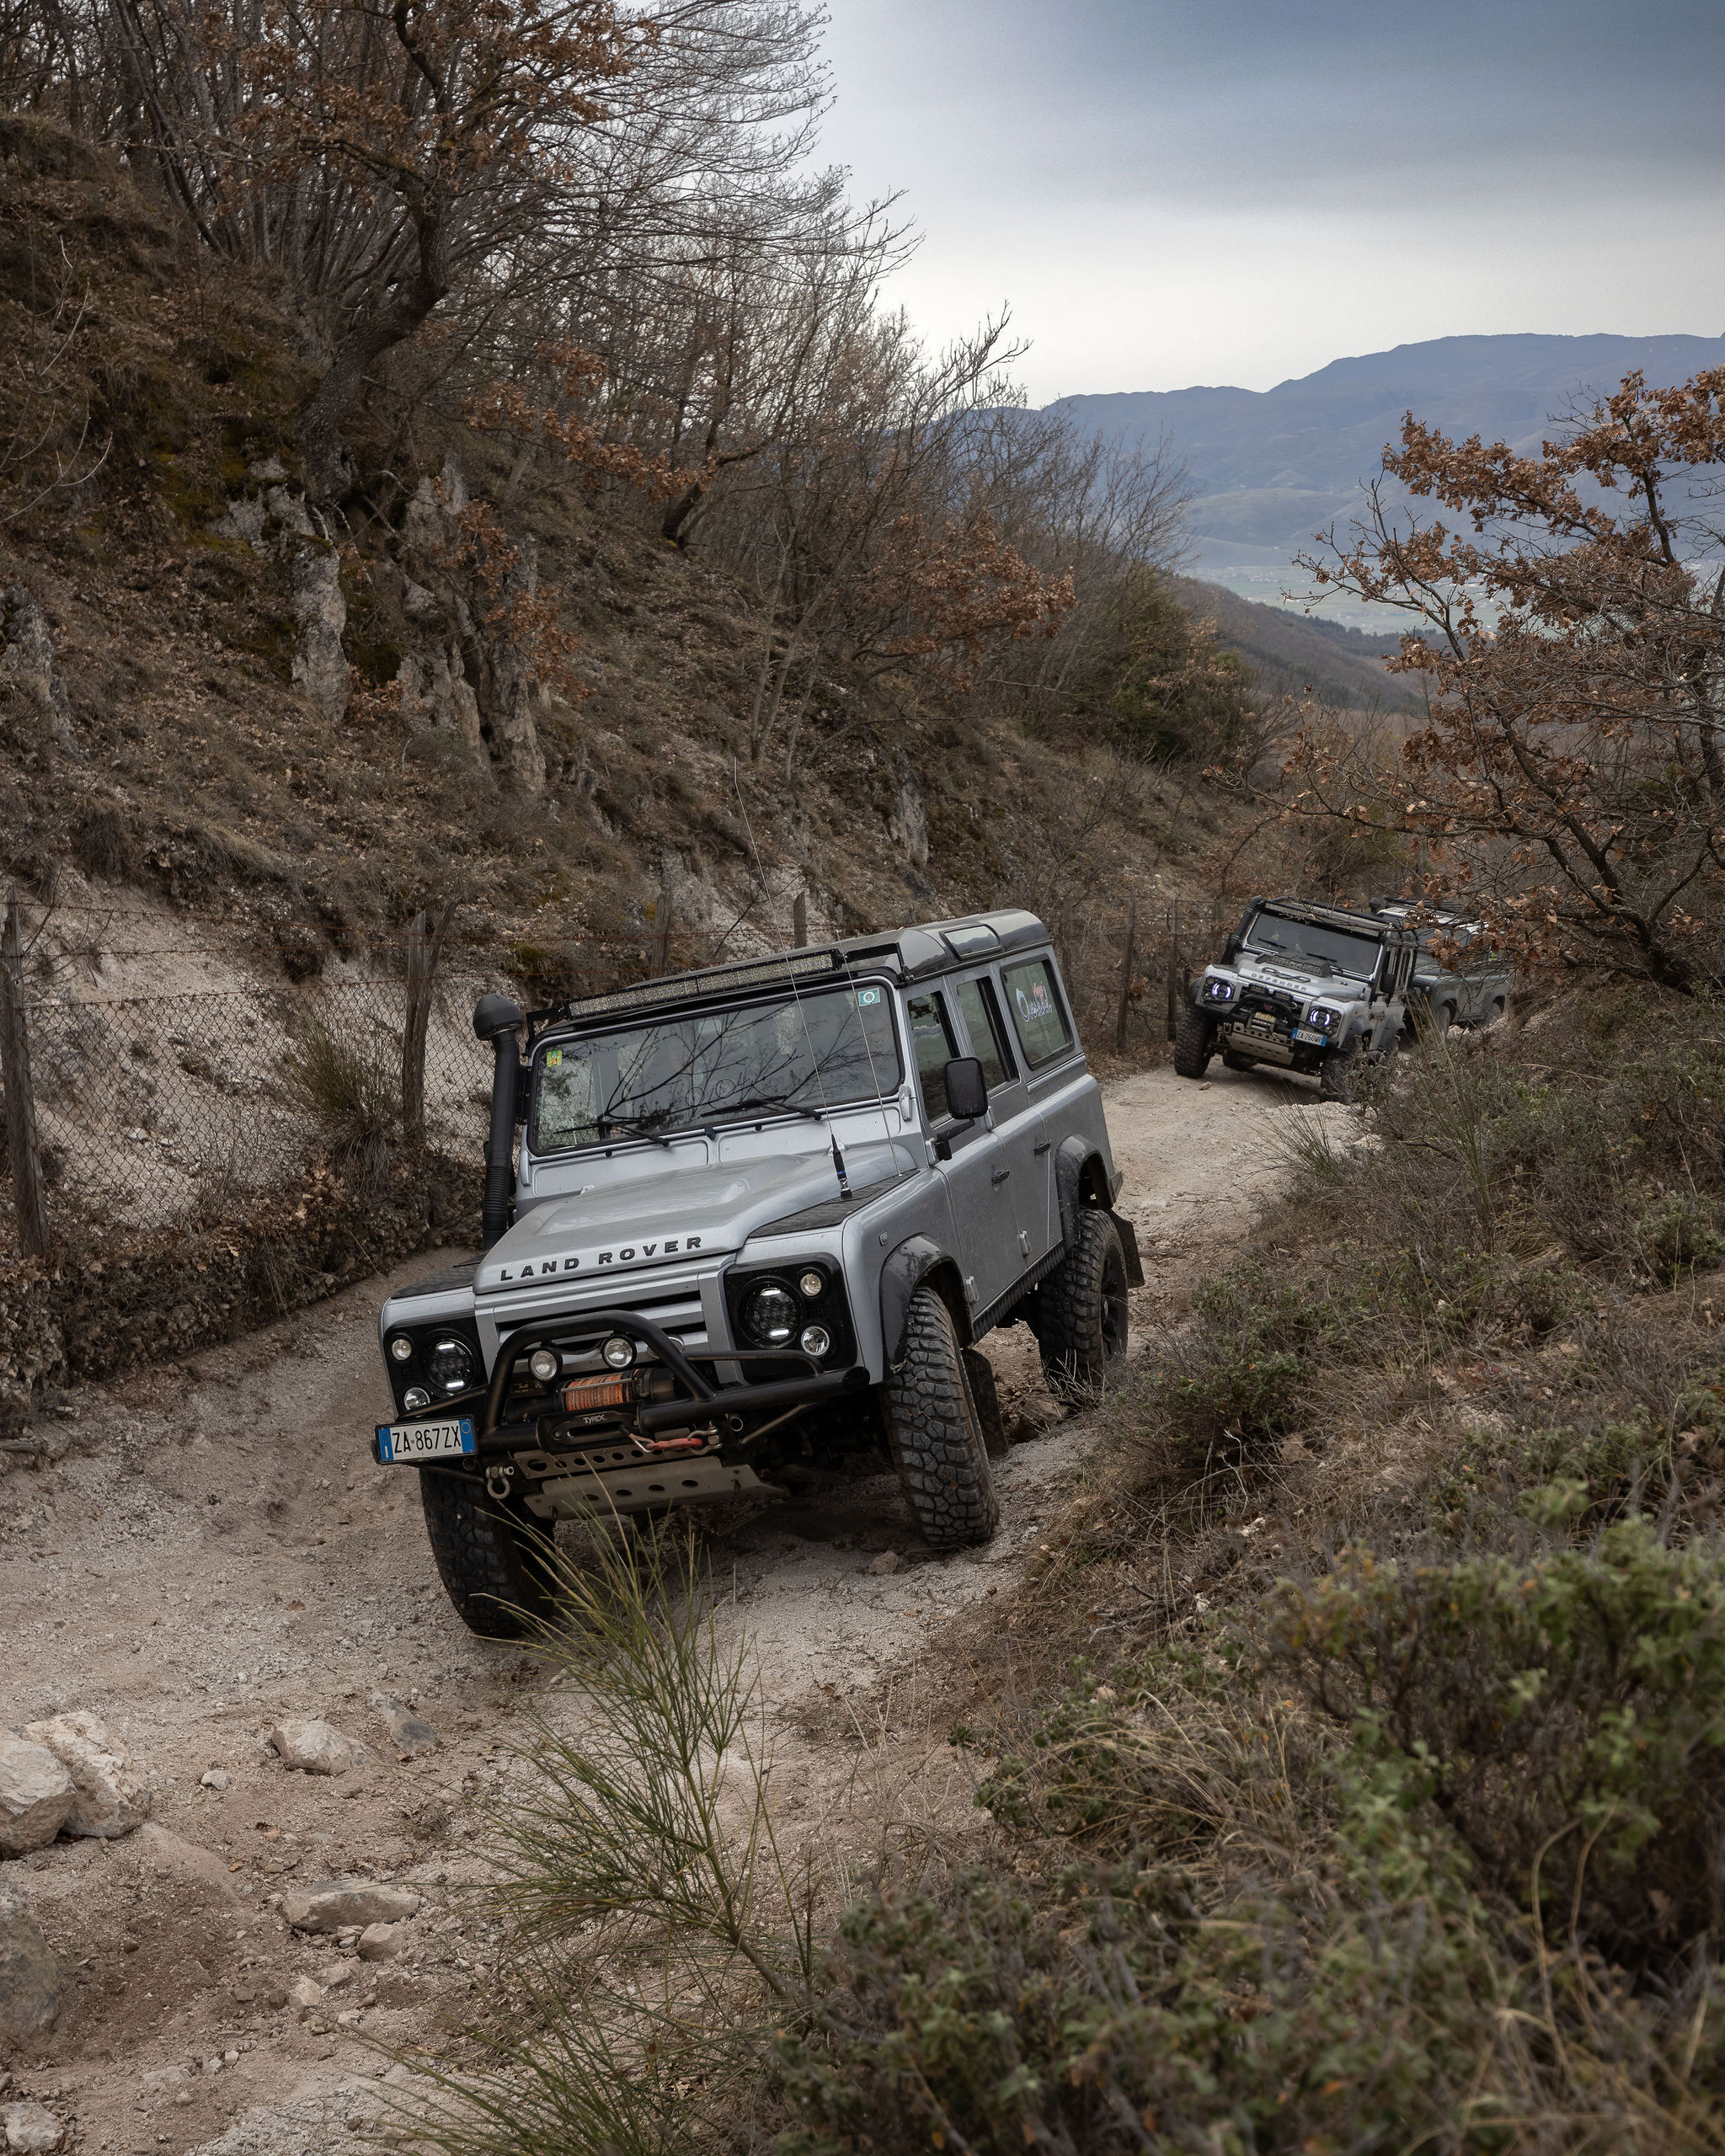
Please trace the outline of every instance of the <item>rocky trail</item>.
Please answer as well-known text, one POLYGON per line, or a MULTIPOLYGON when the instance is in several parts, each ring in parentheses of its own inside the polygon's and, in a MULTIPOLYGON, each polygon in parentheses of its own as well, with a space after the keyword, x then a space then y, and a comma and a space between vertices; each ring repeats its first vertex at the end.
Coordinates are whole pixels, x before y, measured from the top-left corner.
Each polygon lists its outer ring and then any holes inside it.
MULTIPOLYGON (((0 1731, 124 1748, 146 1823, 111 1837, 83 1832, 0 1862, 0 2116, 8 2148, 248 2156, 339 2149, 379 2111, 378 2084, 409 2076, 398 2057, 467 2020, 494 1947, 461 1892, 477 1875, 480 1808, 503 1774, 523 1706, 561 1713, 547 1671, 519 1648, 473 1639, 443 1598, 425 1540, 414 1476, 376 1468, 366 1438, 388 1402, 375 1345, 380 1280, 186 1364, 51 1399, 35 1429, 47 1451, 0 1476, 0 1731), (327 1722, 348 1740, 335 1774, 294 1770, 268 1737, 293 1721, 327 1722)), ((988 1341, 1016 1445, 999 1465, 1003 1526, 987 1550, 938 1560, 920 1550, 891 1477, 825 1479, 712 1545, 727 1621, 745 1626, 759 1660, 779 1816, 842 1857, 877 1846, 882 1820, 969 1807, 967 1769, 897 1701, 939 1672, 952 1620, 1014 1584, 1097 1438, 1089 1417, 1065 1415, 1041 1387, 1028 1338, 1015 1327, 988 1341)), ((1286 1165, 1275 1134, 1290 1106, 1347 1122, 1309 1088, 1221 1071, 1197 1086, 1157 1069, 1108 1089, 1108 1121, 1146 1268, 1134 1312, 1140 1335, 1179 1315, 1194 1273, 1241 1233, 1286 1165)))

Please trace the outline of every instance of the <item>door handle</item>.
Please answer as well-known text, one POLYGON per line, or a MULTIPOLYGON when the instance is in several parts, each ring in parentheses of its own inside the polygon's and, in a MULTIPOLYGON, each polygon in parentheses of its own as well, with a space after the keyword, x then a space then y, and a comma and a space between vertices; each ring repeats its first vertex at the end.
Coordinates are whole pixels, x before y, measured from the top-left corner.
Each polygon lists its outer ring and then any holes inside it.
POLYGON ((1039 1157, 1049 1152, 1052 1146, 1052 1141, 1045 1140, 1035 1146, 1033 1150, 1035 1156, 1039 1157))
POLYGON ((991 1171, 991 1184, 997 1186, 1009 1177, 1011 1173, 1010 1168, 1001 1168, 991 1171))

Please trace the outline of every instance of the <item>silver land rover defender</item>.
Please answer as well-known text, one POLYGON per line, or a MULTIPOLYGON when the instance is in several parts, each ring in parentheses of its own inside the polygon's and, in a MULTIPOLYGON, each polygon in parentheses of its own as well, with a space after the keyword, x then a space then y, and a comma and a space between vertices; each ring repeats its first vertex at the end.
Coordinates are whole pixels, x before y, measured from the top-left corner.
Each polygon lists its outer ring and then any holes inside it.
POLYGON ((775 1467, 879 1447, 891 1457, 920 1533, 942 1551, 990 1540, 999 1516, 988 1456, 1003 1443, 989 1364, 974 1346, 995 1326, 1028 1323, 1055 1393, 1083 1397, 1125 1354, 1128 1287, 1142 1281, 1133 1229, 1113 1210, 1120 1179, 1046 927, 1029 913, 1004 910, 704 969, 523 1015, 502 995, 482 998, 473 1022, 496 1056, 480 1256, 395 1292, 382 1309, 379 1335, 397 1418, 376 1430, 374 1457, 419 1471, 430 1542, 451 1600, 476 1632, 510 1637, 547 1606, 536 1552, 558 1518, 641 1514, 773 1491, 775 1467))
POLYGON ((1297 899, 1252 899, 1221 956, 1194 980, 1177 1031, 1173 1062, 1179 1076, 1200 1079, 1217 1052, 1227 1067, 1243 1070, 1259 1064, 1316 1076, 1321 1097, 1351 1100, 1359 1066, 1391 1054, 1407 1022, 1408 990, 1418 953, 1417 934, 1405 922, 1381 915, 1297 899))

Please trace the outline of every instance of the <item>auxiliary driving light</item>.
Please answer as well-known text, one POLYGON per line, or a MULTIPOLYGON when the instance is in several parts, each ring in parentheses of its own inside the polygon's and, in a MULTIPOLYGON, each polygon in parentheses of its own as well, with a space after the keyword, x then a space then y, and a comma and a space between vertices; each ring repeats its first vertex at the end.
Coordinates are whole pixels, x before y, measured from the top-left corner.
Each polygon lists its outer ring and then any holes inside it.
POLYGON ((632 1340, 623 1335, 612 1335, 603 1342, 601 1351, 601 1358, 608 1368, 620 1370, 629 1367, 635 1359, 635 1346, 632 1340))
POLYGON ((529 1369, 533 1379, 540 1384, 549 1384, 559 1375, 562 1369, 562 1358, 556 1350, 544 1346, 534 1350, 529 1359, 529 1369))
POLYGON ((392 1337, 388 1343, 388 1352, 392 1358, 398 1363, 403 1364, 411 1359, 414 1351, 414 1343, 409 1337, 399 1334, 392 1337))
POLYGON ((824 1357, 830 1348, 831 1338, 828 1330, 819 1325, 811 1325, 804 1330, 799 1337, 799 1347, 804 1353, 817 1359, 824 1357))
POLYGON ((415 1412, 431 1405, 431 1396, 424 1387, 415 1385, 406 1390, 403 1396, 403 1406, 404 1410, 410 1412, 415 1412))
POLYGON ((824 1291, 825 1283, 824 1278, 819 1272, 810 1269, 801 1275, 798 1282, 798 1291, 805 1299, 814 1299, 819 1298, 824 1291))

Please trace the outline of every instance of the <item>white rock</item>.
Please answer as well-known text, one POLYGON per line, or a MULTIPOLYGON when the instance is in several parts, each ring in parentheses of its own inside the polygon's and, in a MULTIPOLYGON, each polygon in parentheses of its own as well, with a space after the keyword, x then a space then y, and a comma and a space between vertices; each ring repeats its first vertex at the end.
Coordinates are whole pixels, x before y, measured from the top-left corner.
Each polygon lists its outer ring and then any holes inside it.
POLYGON ((361 1960, 374 1961, 391 1958, 399 1952, 406 1942, 400 1924, 374 1922, 362 1931, 357 1943, 357 1954, 361 1960))
POLYGON ((0 1855, 19 1855, 52 1843, 64 1824, 78 1792, 64 1765, 44 1746, 0 1732, 0 1855))
POLYGON ((72 1712, 29 1725, 24 1732, 27 1738, 46 1748, 62 1764, 75 1785, 76 1795, 65 1822, 65 1830, 76 1835, 115 1838, 134 1831, 144 1822, 151 1809, 151 1795, 125 1747, 112 1740, 104 1722, 87 1712, 72 1712))
POLYGON ((409 1890, 377 1884, 351 1876, 326 1881, 305 1882, 283 1892, 282 1913, 290 1928, 304 1932, 323 1934, 337 1932, 351 1926, 395 1922, 413 1915, 421 1905, 421 1897, 409 1890))
POLYGON ((213 1768, 206 1771, 200 1777, 200 1785, 218 1792, 226 1790, 230 1785, 230 1777, 224 1770, 213 1768))
POLYGON ((141 2078, 141 2086, 147 2095, 165 2093, 184 2084, 188 2079, 188 2070, 182 2063, 145 2072, 141 2078))
POLYGON ((885 1577, 894 1575, 901 1569, 903 1561, 897 1553, 889 1550, 880 1553, 872 1560, 868 1568, 869 1574, 877 1577, 885 1577))
POLYGON ((139 1849, 149 1858, 151 1868, 158 1876, 176 1878, 232 1904, 241 1899, 226 1861, 212 1851, 190 1843, 152 1821, 140 1830, 139 1849))
POLYGON ((301 1976, 292 1984, 288 1992, 289 2001, 296 2009, 309 2012, 321 2004, 323 1994, 322 1988, 309 1977, 301 1976))
POLYGON ((65 2132, 59 2120, 40 2103, 28 2100, 7 2104, 0 2112, 4 2125, 7 2150, 19 2152, 46 2152, 61 2147, 65 2132))
POLYGON ((374 1763, 374 1756, 366 1746, 348 1737, 324 1721, 286 1721, 275 1725, 270 1732, 270 1743, 288 1766, 312 1774, 339 1775, 351 1770, 361 1770, 374 1763))

